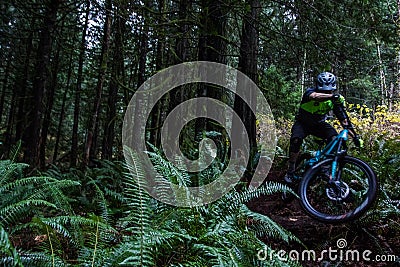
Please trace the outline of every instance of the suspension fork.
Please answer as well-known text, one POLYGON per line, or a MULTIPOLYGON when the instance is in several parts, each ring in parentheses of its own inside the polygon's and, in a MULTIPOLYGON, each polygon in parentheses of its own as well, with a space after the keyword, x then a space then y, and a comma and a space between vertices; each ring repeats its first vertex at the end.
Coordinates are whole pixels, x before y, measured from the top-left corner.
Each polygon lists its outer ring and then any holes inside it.
POLYGON ((342 146, 344 141, 342 138, 340 138, 337 146, 337 150, 335 154, 334 159, 332 163, 332 167, 331 174, 330 182, 334 182, 339 181, 340 178, 340 170, 338 173, 337 168, 339 163, 339 160, 345 156, 346 152, 346 150, 342 150, 342 146))

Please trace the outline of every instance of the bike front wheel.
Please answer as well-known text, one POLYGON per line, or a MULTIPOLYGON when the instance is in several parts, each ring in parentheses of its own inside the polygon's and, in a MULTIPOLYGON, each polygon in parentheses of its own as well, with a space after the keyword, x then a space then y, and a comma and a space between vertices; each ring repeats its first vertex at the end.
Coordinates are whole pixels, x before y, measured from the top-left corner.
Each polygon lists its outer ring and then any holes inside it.
POLYGON ((308 170, 304 176, 300 184, 299 189, 300 202, 305 211, 312 217, 320 221, 330 223, 341 223, 356 219, 363 215, 376 199, 378 187, 377 179, 374 172, 368 164, 361 160, 350 156, 345 156, 338 160, 338 165, 336 171, 338 178, 336 182, 332 182, 330 175, 332 168, 333 159, 327 159, 308 170))

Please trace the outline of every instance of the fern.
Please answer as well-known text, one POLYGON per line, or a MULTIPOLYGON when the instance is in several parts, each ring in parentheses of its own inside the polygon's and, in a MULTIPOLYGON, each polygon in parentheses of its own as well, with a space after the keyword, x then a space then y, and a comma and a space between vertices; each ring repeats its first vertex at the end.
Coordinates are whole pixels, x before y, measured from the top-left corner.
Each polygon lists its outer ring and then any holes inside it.
POLYGON ((115 266, 120 265, 120 263, 127 259, 130 255, 135 246, 135 244, 131 242, 126 241, 119 244, 119 245, 115 247, 111 250, 107 252, 106 250, 106 253, 103 264, 104 267, 109 266, 115 266))
MULTIPOLYGON (((156 171, 155 184, 155 188, 157 196, 157 199, 165 203, 174 203, 178 201, 182 203, 188 203, 188 206, 190 206, 191 197, 190 192, 187 188, 192 185, 191 179, 187 172, 181 170, 173 164, 167 160, 157 151, 155 152, 147 152, 152 163, 156 171), (171 188, 170 184, 176 185, 179 189, 183 189, 183 193, 179 194, 171 188)), ((177 157, 176 160, 178 166, 181 165, 182 169, 184 169, 183 164, 177 157)))
POLYGON ((86 185, 93 185, 93 186, 95 190, 96 197, 95 198, 97 202, 98 207, 100 207, 101 212, 101 216, 103 220, 108 221, 110 220, 108 210, 107 203, 104 192, 102 191, 96 182, 96 181, 90 178, 88 178, 92 180, 86 185))
POLYGON ((67 265, 64 261, 64 260, 59 257, 54 255, 50 255, 46 252, 23 252, 25 253, 21 253, 21 260, 22 262, 24 267, 31 267, 29 266, 36 267, 38 266, 43 267, 60 267, 67 266, 67 265))
MULTIPOLYGON (((65 179, 59 179, 43 176, 24 177, 23 170, 26 166, 25 164, 17 163, 10 161, 0 161, 0 172, 3 176, 0 182, 0 192, 2 196, 0 203, 0 222, 3 234, 6 233, 11 236, 29 232, 39 234, 47 237, 49 242, 42 242, 37 249, 42 251, 35 253, 27 252, 20 248, 11 251, 16 251, 19 253, 6 253, 0 255, 0 262, 12 264, 21 264, 25 266, 63 266, 63 261, 60 257, 63 253, 63 247, 59 237, 72 240, 72 235, 67 227, 68 224, 64 225, 59 223, 60 217, 51 217, 57 214, 65 214, 71 215, 73 212, 67 197, 63 191, 72 187, 79 186, 78 182, 65 179)), ((6 247, 12 248, 3 242, 6 239, 1 239, 6 247)), ((78 241, 70 243, 77 245, 78 241)))
POLYGON ((12 243, 10 242, 8 233, 7 233, 0 223, 0 255, 3 255, 0 259, 0 265, 5 266, 23 266, 20 257, 17 252, 12 243))
POLYGON ((267 216, 254 212, 249 209, 244 205, 242 205, 240 211, 247 217, 253 219, 253 225, 250 225, 254 232, 258 237, 270 237, 278 240, 282 240, 288 243, 292 241, 296 242, 301 244, 302 242, 295 236, 290 232, 284 228, 267 216))
POLYGON ((10 149, 9 153, 9 157, 11 161, 12 162, 16 162, 17 159, 21 150, 22 145, 22 141, 20 140, 18 140, 10 149))
MULTIPOLYGON (((14 263, 26 266, 63 266, 69 264, 80 266, 115 266, 119 265, 132 266, 297 266, 292 262, 283 262, 275 258, 270 261, 260 261, 257 257, 257 252, 262 248, 271 251, 259 238, 272 238, 292 242, 299 242, 297 238, 266 216, 252 212, 245 206, 248 201, 259 196, 290 189, 276 183, 269 183, 256 190, 232 191, 216 202, 193 208, 175 207, 153 199, 146 190, 152 189, 148 181, 148 174, 139 156, 134 151, 126 150, 129 157, 124 167, 126 171, 111 162, 101 162, 103 167, 81 171, 76 169, 64 174, 56 168, 36 177, 23 177, 22 167, 17 164, 0 162, 5 167, 0 172, 7 171, 7 176, 0 185, 0 191, 5 196, 0 205, 0 213, 4 219, 3 232, 8 235, 15 235, 27 230, 48 237, 35 248, 35 253, 12 247, 8 237, 1 237, 0 242, 6 249, 0 256, 0 263, 14 263), (69 193, 84 192, 79 205, 86 207, 81 212, 85 217, 76 215, 70 204, 70 200, 64 192, 66 188, 77 188, 82 191, 73 191, 69 193), (118 204, 121 217, 114 226, 110 211, 113 203, 118 204), (70 261, 65 258, 65 244, 77 251, 77 258, 70 261), (87 215, 86 211, 93 207, 98 214, 87 215), (122 184, 125 190, 122 194, 115 189, 122 184), (27 218, 24 223, 19 220, 23 217, 27 218)), ((185 188, 193 184, 193 179, 204 179, 200 183, 218 175, 218 162, 211 166, 211 169, 195 177, 168 162, 159 152, 150 152, 149 156, 159 174, 152 178, 160 195, 171 201, 179 197, 166 185, 165 181, 173 182, 185 188)), ((192 201, 191 196, 185 195, 186 200, 192 201)))
POLYGON ((237 191, 233 190, 227 194, 217 201, 210 210, 216 214, 229 214, 236 211, 241 208, 242 205, 247 203, 254 199, 258 198, 261 196, 271 195, 275 193, 286 191, 295 194, 292 189, 280 183, 274 182, 267 182, 255 190, 247 188, 241 191, 237 191), (229 202, 229 205, 225 204, 229 202))
POLYGON ((56 209, 57 207, 53 204, 47 201, 39 199, 34 199, 32 200, 23 200, 6 206, 1 209, 0 208, 1 223, 6 224, 12 224, 18 221, 19 219, 24 218, 30 214, 31 214, 32 208, 36 206, 42 207, 45 206, 50 207, 56 209))
POLYGON ((145 190, 146 184, 146 177, 145 172, 142 167, 138 156, 134 151, 127 149, 126 151, 129 156, 129 160, 126 164, 127 169, 131 172, 125 175, 126 193, 127 204, 131 210, 131 214, 126 218, 124 223, 130 226, 125 230, 132 232, 133 236, 127 239, 134 244, 128 251, 129 255, 121 264, 131 264, 137 266, 153 266, 153 253, 146 239, 147 234, 151 227, 151 211, 149 207, 150 197, 145 190))
MULTIPOLYGON (((128 182, 128 196, 130 205, 136 212, 127 216, 124 220, 125 229, 142 236, 137 238, 128 238, 120 245, 126 250, 118 249, 116 253, 118 258, 126 257, 122 263, 127 264, 140 261, 139 249, 157 251, 157 255, 148 254, 148 263, 155 262, 157 266, 264 266, 268 264, 257 259, 257 251, 266 246, 259 238, 267 236, 286 241, 300 242, 297 238, 266 216, 255 213, 249 210, 244 204, 250 200, 261 195, 290 190, 286 187, 277 183, 271 183, 263 186, 258 190, 245 190, 241 192, 231 192, 219 200, 206 206, 202 206, 191 208, 181 208, 169 206, 153 200, 143 196, 145 174, 139 163, 139 158, 132 153, 129 168, 135 179, 128 182), (251 218, 256 223, 247 226, 246 221, 251 218), (143 223, 129 227, 134 221, 143 223), (144 239, 148 243, 143 243, 144 239), (146 249, 142 245, 146 245, 146 249)), ((152 152, 148 154, 152 159, 156 169, 162 174, 164 179, 175 181, 187 177, 179 169, 170 163, 162 156, 152 152)), ((286 263, 275 259, 273 266, 298 266, 293 262, 286 263)), ((182 184, 186 184, 188 180, 181 180, 182 184)))
POLYGON ((2 185, 10 181, 11 180, 21 178, 23 175, 23 169, 24 169, 29 166, 27 164, 19 163, 15 163, 9 160, 3 160, 5 161, 0 161, 0 185, 2 185))

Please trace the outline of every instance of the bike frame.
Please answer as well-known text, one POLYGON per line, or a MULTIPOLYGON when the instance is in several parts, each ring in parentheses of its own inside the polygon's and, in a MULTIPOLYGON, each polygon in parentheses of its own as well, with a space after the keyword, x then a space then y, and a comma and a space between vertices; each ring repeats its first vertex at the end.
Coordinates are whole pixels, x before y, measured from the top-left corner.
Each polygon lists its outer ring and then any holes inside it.
POLYGON ((331 180, 332 180, 336 181, 337 179, 336 175, 337 169, 338 159, 346 154, 347 150, 348 149, 342 149, 344 142, 348 140, 349 136, 349 130, 347 129, 343 129, 338 135, 323 148, 319 150, 316 151, 316 153, 313 158, 310 159, 306 162, 311 166, 313 166, 318 163, 325 159, 330 157, 334 157, 334 159, 332 163, 331 180))

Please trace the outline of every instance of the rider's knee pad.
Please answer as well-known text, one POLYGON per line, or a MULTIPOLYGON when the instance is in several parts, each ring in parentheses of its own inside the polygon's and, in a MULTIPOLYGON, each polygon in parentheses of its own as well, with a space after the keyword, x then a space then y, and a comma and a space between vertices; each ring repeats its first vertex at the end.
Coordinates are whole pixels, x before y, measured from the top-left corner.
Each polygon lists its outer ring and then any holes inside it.
POLYGON ((291 137, 289 151, 292 152, 296 153, 299 152, 303 141, 302 138, 296 137, 292 138, 291 137))

